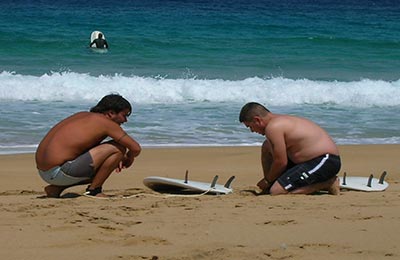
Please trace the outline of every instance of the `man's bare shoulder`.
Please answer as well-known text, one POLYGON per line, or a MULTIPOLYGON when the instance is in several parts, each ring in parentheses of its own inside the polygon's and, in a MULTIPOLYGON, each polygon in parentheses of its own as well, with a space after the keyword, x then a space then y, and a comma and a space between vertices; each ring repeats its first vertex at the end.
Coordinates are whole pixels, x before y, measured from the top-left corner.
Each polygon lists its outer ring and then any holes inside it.
POLYGON ((271 118, 269 122, 267 127, 270 128, 279 128, 287 126, 295 122, 296 121, 296 117, 288 115, 274 114, 271 118))
POLYGON ((266 131, 272 133, 278 133, 291 134, 299 129, 308 129, 312 128, 311 125, 314 125, 311 121, 305 118, 291 115, 287 115, 275 114, 274 115, 270 120, 266 128, 266 131))
POLYGON ((293 124, 304 123, 308 123, 313 122, 308 119, 303 117, 292 115, 287 115, 275 114, 273 118, 272 118, 270 122, 274 124, 293 124))
POLYGON ((100 120, 104 120, 108 119, 103 115, 105 114, 91 112, 83 111, 79 112, 78 112, 72 115, 70 118, 79 119, 83 119, 88 120, 93 119, 100 120))
POLYGON ((116 123, 111 120, 104 115, 105 114, 91 112, 83 111, 82 112, 78 112, 65 119, 63 122, 65 124, 70 124, 91 125, 95 125, 102 128, 102 126, 105 127, 116 124, 116 123))

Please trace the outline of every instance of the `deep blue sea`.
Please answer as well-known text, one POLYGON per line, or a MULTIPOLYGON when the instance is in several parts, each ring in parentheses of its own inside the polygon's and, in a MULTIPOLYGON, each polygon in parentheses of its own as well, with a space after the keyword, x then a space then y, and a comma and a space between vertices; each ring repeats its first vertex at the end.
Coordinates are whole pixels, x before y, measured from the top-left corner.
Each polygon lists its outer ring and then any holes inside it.
POLYGON ((264 137, 250 133, 238 120, 239 111, 246 102, 255 101, 265 104, 272 112, 304 116, 318 123, 330 133, 338 144, 400 143, 400 3, 396 0, 266 0, 262 1, 226 0, 176 0, 148 1, 140 0, 87 1, 79 0, 14 0, 0 3, 0 153, 32 152, 49 129, 62 118, 95 105, 102 96, 111 93, 119 93, 131 101, 134 111, 124 128, 144 146, 192 146, 259 145, 264 137), (103 32, 110 46, 108 52, 95 52, 89 46, 91 32, 97 30, 103 32))

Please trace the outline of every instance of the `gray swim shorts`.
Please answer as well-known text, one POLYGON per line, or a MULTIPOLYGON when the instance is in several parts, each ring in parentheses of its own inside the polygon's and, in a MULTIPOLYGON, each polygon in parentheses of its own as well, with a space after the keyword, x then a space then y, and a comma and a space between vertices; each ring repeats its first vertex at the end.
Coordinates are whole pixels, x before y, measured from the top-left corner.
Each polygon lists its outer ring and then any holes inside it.
POLYGON ((43 180, 50 184, 60 186, 68 186, 72 185, 77 184, 83 181, 92 179, 95 174, 94 169, 92 165, 93 161, 91 156, 89 152, 86 152, 74 160, 65 162, 63 165, 54 167, 46 171, 39 170, 39 174, 43 180))

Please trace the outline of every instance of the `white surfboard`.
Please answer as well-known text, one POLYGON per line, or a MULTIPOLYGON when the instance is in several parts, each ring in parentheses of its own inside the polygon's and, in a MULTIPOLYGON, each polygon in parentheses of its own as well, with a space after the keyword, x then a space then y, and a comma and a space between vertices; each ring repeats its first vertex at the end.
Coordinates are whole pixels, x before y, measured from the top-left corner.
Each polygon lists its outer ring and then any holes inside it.
POLYGON ((380 177, 379 179, 375 178, 374 179, 372 174, 368 177, 347 177, 345 172, 343 177, 339 177, 340 181, 340 188, 343 189, 351 190, 364 191, 384 191, 389 185, 384 179, 386 176, 387 172, 385 170, 380 177))
POLYGON ((231 184, 235 177, 233 176, 229 178, 227 182, 223 185, 217 184, 218 176, 215 176, 211 183, 195 181, 188 180, 188 172, 186 172, 185 179, 178 179, 155 176, 146 177, 143 181, 144 185, 155 191, 166 193, 191 194, 201 193, 210 194, 214 194, 219 195, 232 193, 233 189, 231 188, 231 184))

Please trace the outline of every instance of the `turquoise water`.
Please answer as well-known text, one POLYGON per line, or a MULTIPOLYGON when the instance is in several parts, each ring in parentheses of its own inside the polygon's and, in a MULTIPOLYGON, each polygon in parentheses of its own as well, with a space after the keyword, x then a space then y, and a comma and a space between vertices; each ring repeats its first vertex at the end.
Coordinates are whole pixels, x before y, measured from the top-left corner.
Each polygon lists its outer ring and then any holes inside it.
POLYGON ((319 123, 330 132, 338 143, 399 143, 400 81, 400 6, 397 1, 291 1, 287 0, 275 1, 105 1, 17 1, 10 3, 0 3, 0 114, 0 153, 32 151, 51 125, 71 113, 81 110, 86 110, 106 94, 117 92, 128 98, 133 104, 135 111, 126 128, 143 144, 148 146, 225 145, 252 145, 261 143, 263 138, 250 133, 238 122, 237 117, 241 106, 248 101, 259 101, 277 113, 287 113, 305 116, 319 123), (103 31, 110 46, 108 53, 97 53, 88 48, 90 33, 95 30, 103 31))
POLYGON ((349 81, 363 78, 389 80, 399 80, 400 47, 400 6, 397 1, 274 1, 182 1, 37 1, 16 1, 12 3, 0 3, 0 21, 2 25, 1 31, 0 70, 30 75, 41 75, 54 71, 71 71, 96 75, 104 74, 111 75, 116 74, 143 76, 166 76, 174 78, 188 77, 233 79, 234 80, 257 76, 349 81), (94 55, 87 47, 90 34, 94 29, 104 32, 111 46, 110 52, 105 55, 94 55))

